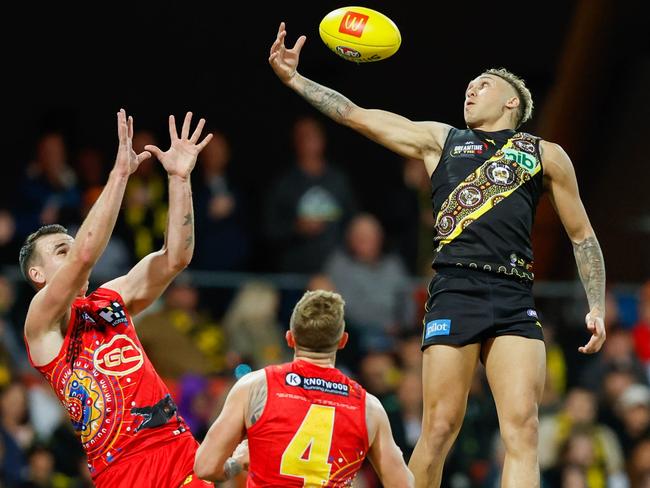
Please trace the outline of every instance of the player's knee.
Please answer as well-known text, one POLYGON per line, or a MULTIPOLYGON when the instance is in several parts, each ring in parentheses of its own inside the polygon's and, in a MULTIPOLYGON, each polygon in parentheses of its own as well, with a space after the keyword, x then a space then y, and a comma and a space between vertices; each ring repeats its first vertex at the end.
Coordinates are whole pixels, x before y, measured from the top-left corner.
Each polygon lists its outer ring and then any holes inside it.
POLYGON ((517 409, 504 418, 501 424, 501 432, 506 449, 516 451, 526 449, 536 448, 538 441, 538 430, 539 424, 537 407, 536 405, 529 408, 523 408, 517 409))
POLYGON ((462 422, 462 417, 451 414, 442 414, 438 412, 433 412, 425 416, 422 435, 426 437, 429 445, 438 446, 445 443, 450 439, 454 438, 460 429, 462 422))

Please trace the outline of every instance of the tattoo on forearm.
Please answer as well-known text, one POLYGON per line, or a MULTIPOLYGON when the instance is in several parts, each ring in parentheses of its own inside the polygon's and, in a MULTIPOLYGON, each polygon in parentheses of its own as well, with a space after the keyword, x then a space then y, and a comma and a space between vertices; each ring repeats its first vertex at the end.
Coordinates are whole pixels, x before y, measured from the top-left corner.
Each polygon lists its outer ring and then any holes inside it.
POLYGON ((243 466, 236 459, 232 458, 228 458, 224 464, 224 473, 226 480, 230 480, 240 474, 243 470, 243 466))
POLYGON ((193 223, 192 213, 187 213, 185 216, 185 220, 183 224, 183 226, 190 225, 193 223))
POLYGON ((604 261, 601 249, 596 238, 592 236, 587 238, 581 242, 573 245, 577 265, 580 277, 585 289, 590 308, 592 309, 596 308, 604 313, 606 279, 604 261))
POLYGON ((188 235, 185 241, 185 245, 184 249, 186 250, 190 248, 193 244, 193 240, 194 240, 193 234, 189 234, 191 235, 188 235))
POLYGON ((252 387, 249 396, 249 409, 251 426, 253 425, 258 421, 262 414, 266 403, 267 395, 267 388, 266 381, 261 381, 259 385, 252 387))
POLYGON ((298 93, 302 96, 312 105, 324 114, 336 121, 341 122, 348 116, 354 105, 351 101, 339 93, 333 90, 307 79, 303 78, 303 83, 299 84, 297 89, 298 93))

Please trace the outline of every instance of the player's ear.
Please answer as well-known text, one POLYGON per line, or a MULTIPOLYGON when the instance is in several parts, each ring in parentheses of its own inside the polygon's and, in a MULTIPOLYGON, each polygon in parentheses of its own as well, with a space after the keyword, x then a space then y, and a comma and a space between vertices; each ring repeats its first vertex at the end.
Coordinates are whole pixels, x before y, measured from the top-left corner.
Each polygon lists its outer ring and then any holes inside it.
POLYGON ((292 330, 287 330, 286 335, 285 333, 285 338, 288 346, 293 349, 296 346, 295 339, 291 331, 292 330))
POLYGON ((508 108, 512 109, 516 109, 520 105, 520 101, 518 97, 514 96, 507 99, 505 104, 508 108))
POLYGON ((41 268, 38 266, 29 267, 28 274, 29 277, 37 288, 42 288, 45 284, 45 278, 41 268))
POLYGON ((346 345, 348 341, 349 337, 348 333, 346 332, 345 331, 342 335, 341 339, 340 339, 338 344, 337 349, 343 349, 346 345))

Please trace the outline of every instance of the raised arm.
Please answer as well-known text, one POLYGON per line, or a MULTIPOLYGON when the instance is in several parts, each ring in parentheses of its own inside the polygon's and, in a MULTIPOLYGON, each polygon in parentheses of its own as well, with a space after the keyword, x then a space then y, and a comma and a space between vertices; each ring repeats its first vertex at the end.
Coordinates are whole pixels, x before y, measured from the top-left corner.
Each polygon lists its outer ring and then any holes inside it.
POLYGON ((133 119, 122 109, 117 115, 117 122, 119 145, 116 160, 105 187, 85 219, 78 232, 74 241, 70 243, 64 262, 54 275, 32 300, 25 322, 25 334, 32 350, 40 348, 34 342, 50 331, 58 332, 61 321, 66 317, 73 301, 87 282, 93 267, 102 254, 111 235, 120 209, 128 178, 137 168, 141 161, 151 156, 148 150, 136 156, 131 145, 133 130, 133 119))
POLYGON ((249 374, 240 379, 230 391, 219 417, 214 422, 200 446, 195 457, 194 471, 199 478, 211 481, 224 481, 233 478, 243 471, 248 469, 248 446, 246 441, 242 442, 247 428, 258 420, 266 402, 266 382, 264 369, 249 374))
POLYGON ((414 477, 404 461, 402 453, 393 438, 387 414, 378 399, 371 394, 367 394, 366 411, 370 447, 367 455, 381 481, 382 485, 387 488, 408 488, 414 486, 414 477))
POLYGON ((580 277, 585 289, 590 309, 586 317, 587 328, 592 335, 588 343, 584 346, 579 348, 580 352, 588 354, 599 351, 606 338, 604 321, 605 311, 605 296, 606 280, 604 260, 601 249, 580 197, 574 168, 567 154, 559 145, 543 141, 541 146, 545 174, 551 200, 573 245, 574 253, 580 277))
POLYGON ((192 113, 188 112, 184 121, 180 138, 177 133, 176 123, 173 115, 169 117, 169 129, 171 140, 171 146, 165 153, 156 146, 149 145, 145 148, 155 155, 168 173, 169 185, 169 205, 167 226, 163 248, 146 256, 130 270, 127 275, 117 278, 103 285, 120 293, 129 312, 136 315, 159 297, 175 277, 179 273, 188 265, 192 258, 194 247, 194 221, 190 180, 190 174, 196 163, 198 155, 211 139, 212 133, 205 137, 202 142, 198 143, 205 121, 201 119, 190 138, 192 113))
POLYGON ((284 23, 280 23, 277 37, 270 50, 269 63, 280 80, 308 101, 313 106, 332 119, 357 131, 374 141, 403 156, 424 160, 430 175, 435 169, 450 126, 436 122, 414 122, 402 116, 387 111, 361 108, 339 93, 308 79, 297 72, 300 51, 306 40, 305 35, 299 38, 293 48, 287 49, 284 44, 286 33, 284 23))

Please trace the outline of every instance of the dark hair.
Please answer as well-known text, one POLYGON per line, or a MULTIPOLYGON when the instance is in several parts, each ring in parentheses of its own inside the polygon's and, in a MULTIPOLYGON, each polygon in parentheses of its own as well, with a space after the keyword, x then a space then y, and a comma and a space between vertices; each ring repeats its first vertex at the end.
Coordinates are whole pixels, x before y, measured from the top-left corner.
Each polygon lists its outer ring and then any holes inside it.
POLYGON ((40 227, 39 229, 28 236, 20 250, 19 257, 19 262, 22 274, 28 282, 32 283, 28 273, 31 264, 35 255, 36 244, 38 239, 46 235, 62 233, 67 234, 67 229, 61 225, 57 224, 51 224, 40 227))

